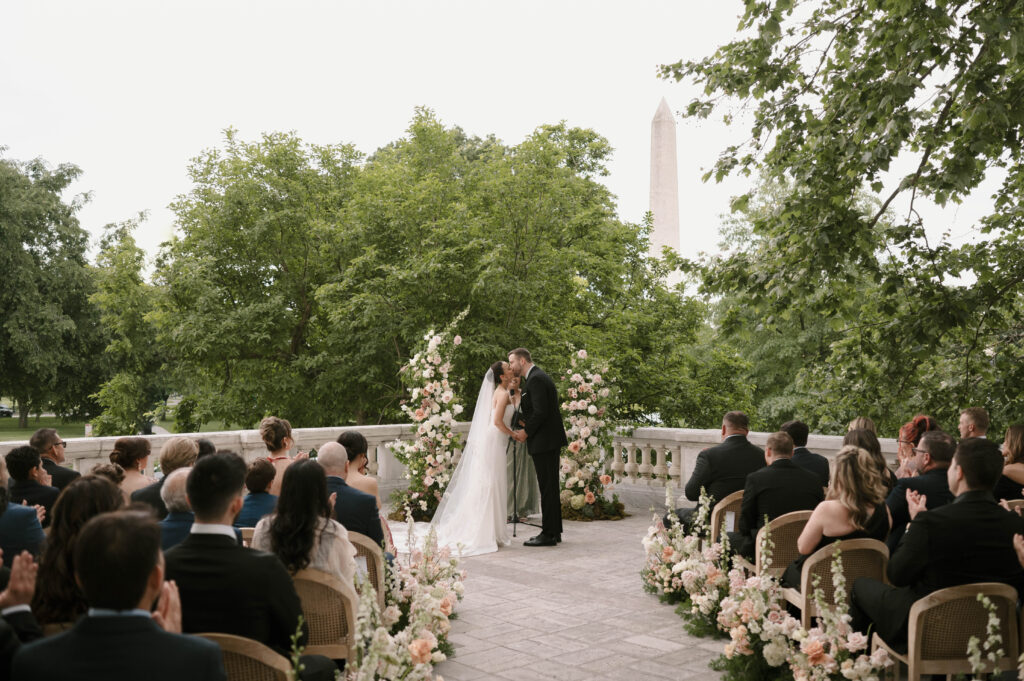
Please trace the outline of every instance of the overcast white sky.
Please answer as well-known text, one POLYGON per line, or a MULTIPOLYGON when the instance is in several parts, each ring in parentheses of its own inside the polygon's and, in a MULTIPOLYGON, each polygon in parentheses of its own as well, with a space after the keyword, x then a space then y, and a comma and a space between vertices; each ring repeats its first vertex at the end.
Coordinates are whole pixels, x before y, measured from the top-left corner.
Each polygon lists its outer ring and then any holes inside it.
MULTIPOLYGON (((72 190, 92 193, 92 201, 79 213, 83 226, 97 236, 105 224, 151 211, 138 239, 151 254, 172 233, 174 217, 166 205, 189 187, 186 163, 202 149, 221 144, 223 128, 234 125, 246 139, 265 131, 294 130, 307 142, 351 142, 366 154, 403 135, 415 106, 428 105, 444 122, 481 136, 493 133, 508 144, 517 143, 537 126, 565 119, 571 125, 593 128, 610 140, 615 152, 606 183, 618 199, 621 219, 638 222, 648 208, 650 123, 662 96, 678 112, 695 95, 691 86, 658 80, 656 65, 705 55, 732 38, 742 4, 739 0, 523 2, 464 1, 262 2, 104 2, 9 0, 0 5, 0 145, 7 145, 6 158, 76 163, 85 171, 72 190)), ((747 135, 714 122, 678 121, 681 242, 684 256, 715 248, 720 215, 744 183, 702 184, 699 178, 724 146, 747 135)), ((970 223, 953 215, 960 230, 970 223)))

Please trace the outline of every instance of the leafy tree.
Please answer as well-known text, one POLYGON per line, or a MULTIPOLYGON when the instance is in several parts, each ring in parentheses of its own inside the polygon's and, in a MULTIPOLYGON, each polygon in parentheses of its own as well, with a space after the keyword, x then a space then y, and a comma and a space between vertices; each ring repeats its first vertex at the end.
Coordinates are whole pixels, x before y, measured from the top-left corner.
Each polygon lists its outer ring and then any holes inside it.
MULTIPOLYGON (((1020 143, 1022 124, 1024 7, 1015 2, 871 3, 849 0, 813 3, 747 1, 740 26, 743 35, 704 60, 662 66, 662 76, 703 84, 705 95, 690 104, 685 114, 704 118, 734 98, 754 103, 750 140, 725 149, 708 175, 720 179, 733 172, 757 173, 786 187, 773 210, 751 220, 760 254, 740 254, 715 271, 713 287, 740 295, 760 312, 762 323, 788 325, 796 312, 826 321, 838 337, 800 368, 799 384, 814 401, 817 421, 833 430, 856 412, 871 411, 891 428, 918 410, 930 410, 948 425, 960 407, 984 403, 1003 424, 1020 410, 1020 309, 1024 285, 1024 264, 1019 247, 1024 228, 1018 207, 1024 191, 1024 158, 1020 143), (981 242, 961 245, 928 231, 916 204, 925 199, 942 206, 968 199, 995 168, 1001 177, 992 212, 980 221, 981 242), (856 198, 866 185, 882 196, 867 213, 856 198), (906 162, 912 169, 887 189, 884 175, 906 162), (866 297, 851 283, 870 282, 871 295, 866 297), (906 212, 891 213, 899 197, 908 205, 906 212)), ((752 199, 748 193, 733 203, 740 210, 752 199)))
POLYGON ((51 408, 64 415, 88 413, 95 408, 88 398, 101 380, 102 367, 93 359, 106 342, 95 311, 87 300, 94 289, 85 258, 88 238, 75 217, 82 200, 66 202, 61 195, 81 172, 73 165, 63 164, 51 169, 40 159, 22 163, 0 158, 0 271, 5 276, 0 291, 0 394, 12 396, 19 407, 19 427, 28 428, 28 414, 51 408))
POLYGON ((122 435, 148 431, 151 419, 148 414, 157 402, 167 398, 166 382, 161 371, 163 356, 157 342, 157 333, 153 318, 157 291, 144 280, 145 254, 136 244, 133 233, 145 215, 140 215, 139 219, 108 225, 102 238, 95 272, 97 290, 90 299, 101 311, 100 321, 111 337, 103 353, 111 376, 104 383, 95 397, 104 411, 95 420, 97 435, 122 435))

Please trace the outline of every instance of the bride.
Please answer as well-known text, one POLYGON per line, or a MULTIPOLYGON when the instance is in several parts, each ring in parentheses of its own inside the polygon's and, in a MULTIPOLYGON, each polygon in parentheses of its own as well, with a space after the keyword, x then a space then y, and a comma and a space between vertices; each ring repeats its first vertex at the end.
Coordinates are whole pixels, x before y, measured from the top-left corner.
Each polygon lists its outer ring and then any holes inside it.
POLYGON ((439 545, 461 546, 462 557, 492 552, 510 543, 506 519, 507 492, 506 453, 512 431, 510 425, 514 408, 510 401, 509 384, 513 376, 508 362, 495 362, 484 377, 464 450, 431 523, 436 531, 439 545))

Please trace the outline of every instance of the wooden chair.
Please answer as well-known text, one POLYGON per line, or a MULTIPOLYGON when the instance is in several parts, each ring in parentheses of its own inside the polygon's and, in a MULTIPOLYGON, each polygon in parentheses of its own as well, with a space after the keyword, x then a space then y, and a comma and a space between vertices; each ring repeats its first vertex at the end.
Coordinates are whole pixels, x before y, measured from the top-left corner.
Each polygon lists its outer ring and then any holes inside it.
POLYGON ((255 528, 244 527, 239 529, 241 533, 243 544, 249 548, 252 544, 252 540, 255 532, 255 528))
POLYGON ((322 655, 335 660, 348 659, 354 651, 354 637, 358 596, 352 586, 344 582, 335 575, 315 569, 304 569, 292 575, 294 584, 301 601, 304 618, 308 625, 308 641, 304 653, 322 655))
POLYGON ((779 516, 758 531, 755 541, 755 562, 753 568, 756 575, 764 574, 775 577, 780 577, 791 563, 799 557, 799 552, 797 548, 797 541, 812 513, 809 509, 789 513, 779 516), (762 542, 766 531, 770 531, 771 540, 773 545, 771 566, 766 569, 762 569, 762 542))
MULTIPOLYGON (((811 626, 811 619, 818 614, 813 595, 813 575, 818 575, 820 579, 819 585, 825 605, 835 604, 835 592, 831 572, 832 557, 836 548, 835 542, 812 553, 803 564, 799 590, 785 587, 782 592, 784 599, 802 611, 801 622, 805 630, 811 626)), ((884 581, 889 554, 888 548, 883 542, 872 539, 851 539, 838 542, 846 581, 846 601, 849 605, 853 582, 860 577, 868 577, 884 581)))
POLYGON ((382 610, 385 606, 385 593, 384 588, 385 572, 383 551, 379 544, 367 536, 360 533, 349 531, 348 536, 349 540, 356 549, 357 557, 363 557, 366 561, 369 583, 373 585, 376 590, 378 603, 382 610))
POLYGON ((217 643, 221 647, 224 665, 228 681, 289 681, 292 669, 288 659, 258 641, 234 635, 218 633, 202 633, 197 635, 217 643))
POLYGON ((733 512, 737 523, 742 504, 743 491, 740 490, 726 496, 716 504, 712 510, 710 518, 710 541, 713 545, 718 540, 721 530, 721 526, 728 512, 733 512))
MULTIPOLYGON (((919 681, 926 674, 970 674, 971 668, 967 656, 968 640, 975 635, 984 643, 989 613, 977 600, 978 593, 985 593, 994 602, 1001 625, 1003 657, 995 663, 999 670, 1016 669, 1019 650, 1018 625, 1016 608, 1017 592, 1013 587, 999 583, 975 583, 938 590, 916 601, 911 608, 908 621, 908 654, 899 654, 876 633, 872 636, 872 651, 880 647, 886 649, 891 657, 908 667, 908 681, 919 681)), ((898 663, 889 668, 892 678, 898 677, 898 663)))

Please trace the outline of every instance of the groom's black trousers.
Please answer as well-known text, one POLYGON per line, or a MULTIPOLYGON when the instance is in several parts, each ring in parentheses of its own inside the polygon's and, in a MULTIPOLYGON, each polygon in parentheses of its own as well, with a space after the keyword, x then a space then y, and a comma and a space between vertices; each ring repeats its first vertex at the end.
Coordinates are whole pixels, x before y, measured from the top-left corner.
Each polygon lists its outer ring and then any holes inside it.
POLYGON ((560 449, 546 452, 531 453, 536 471, 541 498, 542 522, 542 532, 549 537, 554 537, 562 533, 562 522, 559 492, 559 469, 560 449))

